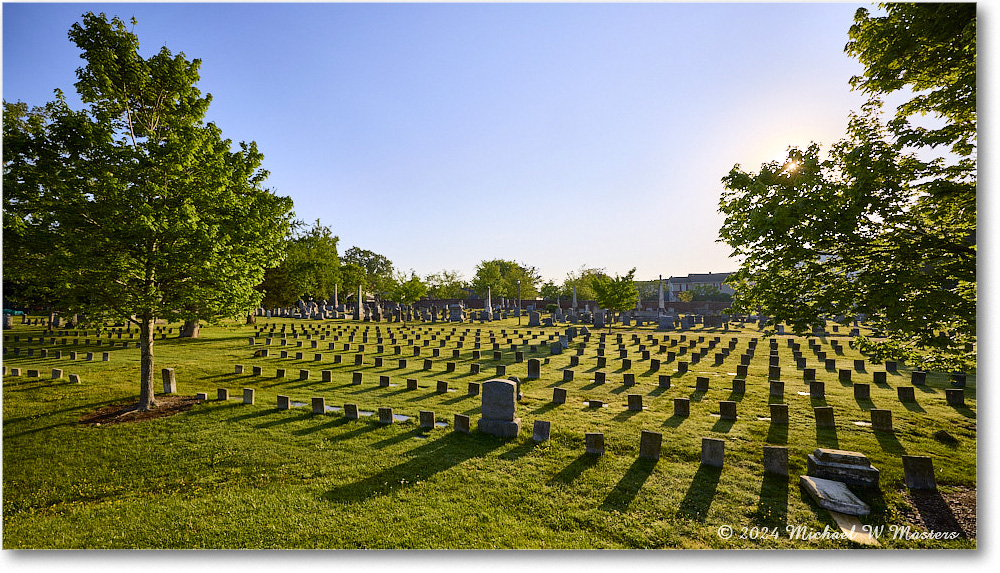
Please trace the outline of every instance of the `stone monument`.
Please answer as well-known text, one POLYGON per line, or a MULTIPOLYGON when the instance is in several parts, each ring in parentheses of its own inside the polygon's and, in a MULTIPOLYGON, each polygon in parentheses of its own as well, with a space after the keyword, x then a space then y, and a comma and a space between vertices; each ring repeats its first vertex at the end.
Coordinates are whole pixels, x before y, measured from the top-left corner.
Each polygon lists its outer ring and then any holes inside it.
POLYGON ((482 417, 479 421, 478 426, 481 432, 501 437, 517 437, 520 429, 521 419, 516 416, 517 383, 509 380, 497 379, 491 379, 481 384, 482 406, 482 417))

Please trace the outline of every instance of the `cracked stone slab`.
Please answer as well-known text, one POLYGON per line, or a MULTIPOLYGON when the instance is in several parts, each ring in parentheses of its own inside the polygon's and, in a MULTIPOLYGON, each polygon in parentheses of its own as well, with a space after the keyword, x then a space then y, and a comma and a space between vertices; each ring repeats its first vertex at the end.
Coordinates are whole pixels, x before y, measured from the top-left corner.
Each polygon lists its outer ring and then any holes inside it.
POLYGON ((804 488, 817 503, 821 507, 828 510, 838 512, 843 514, 860 516, 870 514, 870 507, 852 493, 843 482, 803 475, 800 478, 800 486, 804 488))

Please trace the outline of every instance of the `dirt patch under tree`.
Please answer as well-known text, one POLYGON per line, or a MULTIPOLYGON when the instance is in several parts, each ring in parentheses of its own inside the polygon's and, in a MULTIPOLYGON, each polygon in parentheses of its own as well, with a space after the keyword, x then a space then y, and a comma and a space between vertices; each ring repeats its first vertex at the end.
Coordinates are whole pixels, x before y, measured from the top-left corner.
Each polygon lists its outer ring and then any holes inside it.
POLYGON ((137 401, 122 402, 107 406, 93 412, 86 414, 80 418, 79 423, 86 425, 107 425, 121 423, 128 423, 171 416, 189 410, 192 406, 203 401, 194 397, 188 396, 166 396, 156 398, 156 405, 153 409, 146 411, 137 410, 137 401))

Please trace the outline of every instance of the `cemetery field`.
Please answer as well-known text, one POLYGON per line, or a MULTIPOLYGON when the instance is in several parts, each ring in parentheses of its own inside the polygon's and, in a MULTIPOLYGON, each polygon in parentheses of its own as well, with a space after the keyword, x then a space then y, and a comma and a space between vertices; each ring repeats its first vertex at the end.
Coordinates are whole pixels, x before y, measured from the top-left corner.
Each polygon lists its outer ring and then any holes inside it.
POLYGON ((138 398, 138 333, 117 328, 61 330, 19 323, 3 333, 3 548, 436 548, 440 549, 737 548, 864 548, 860 544, 828 535, 841 530, 798 484, 809 454, 819 447, 862 452, 879 471, 879 488, 851 488, 872 510, 860 523, 877 528, 879 548, 975 548, 976 432, 976 374, 968 371, 963 405, 945 399, 953 386, 948 373, 927 372, 925 384, 914 383, 910 366, 874 364, 852 347, 844 329, 816 338, 762 335, 755 326, 658 331, 652 326, 581 331, 580 325, 520 328, 515 318, 489 323, 376 323, 330 320, 259 319, 258 325, 224 324, 202 328, 200 339, 177 339, 178 324, 163 326, 154 345, 157 397, 162 398, 161 368, 173 368, 178 396, 208 395, 175 414, 137 421, 92 416, 98 410, 112 411, 138 398), (478 431, 484 381, 511 376, 521 379, 520 436, 502 439, 478 431), (937 492, 908 491, 904 481, 902 455, 932 457, 937 492), (763 447, 787 446, 788 476, 764 472, 763 447), (724 465, 720 468, 701 463, 703 437, 724 441, 724 465), (639 456, 641 432, 662 434, 657 460, 639 456), (585 434, 603 433, 605 453, 586 454, 585 434), (891 429, 874 431, 871 410, 891 411, 891 429), (533 440, 534 422, 550 422, 549 440, 533 440), (558 355, 551 347, 572 326, 578 331, 558 355), (817 424, 817 408, 832 407, 833 427, 817 424), (787 404, 787 424, 774 421, 772 404, 787 404), (379 423, 380 408, 392 408, 394 424, 379 423), (434 413, 433 428, 421 428, 420 411, 434 413), (539 378, 528 378, 532 359, 538 360, 539 378), (722 419, 730 404, 735 403, 736 419, 722 419), (244 404, 244 389, 253 389, 253 404, 244 404), (472 431, 456 431, 465 415, 472 431))

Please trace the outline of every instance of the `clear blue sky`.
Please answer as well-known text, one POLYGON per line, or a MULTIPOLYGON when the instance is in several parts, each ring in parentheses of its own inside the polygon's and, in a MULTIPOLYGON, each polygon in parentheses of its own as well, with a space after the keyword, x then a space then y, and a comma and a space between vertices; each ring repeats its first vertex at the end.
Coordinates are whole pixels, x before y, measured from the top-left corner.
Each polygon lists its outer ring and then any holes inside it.
POLYGON ((3 4, 3 98, 42 105, 57 87, 72 95, 80 53, 67 37, 68 28, 87 10, 139 20, 135 29, 146 56, 164 47, 202 60, 200 88, 214 97, 209 116, 231 140, 256 140, 271 174, 267 186, 294 199, 297 218, 319 220, 340 236, 340 252, 354 245, 387 255, 401 271, 412 269, 423 275, 449 268, 471 278, 478 261, 502 257, 538 267, 543 277, 560 282, 581 264, 622 274, 637 266, 637 279, 737 269, 727 247, 715 241, 723 219, 717 212, 722 177, 737 163, 748 169, 780 156, 787 145, 830 144, 842 135, 850 109, 859 109, 864 97, 850 91, 848 81, 861 67, 842 52, 857 4, 631 4, 405 5, 353 4, 3 4))

